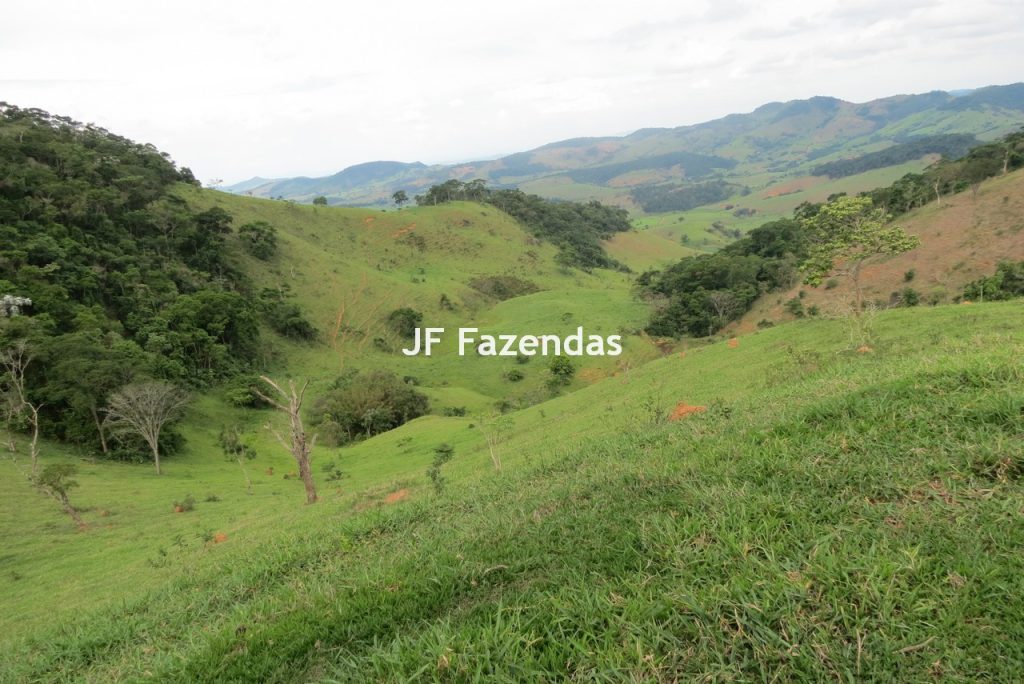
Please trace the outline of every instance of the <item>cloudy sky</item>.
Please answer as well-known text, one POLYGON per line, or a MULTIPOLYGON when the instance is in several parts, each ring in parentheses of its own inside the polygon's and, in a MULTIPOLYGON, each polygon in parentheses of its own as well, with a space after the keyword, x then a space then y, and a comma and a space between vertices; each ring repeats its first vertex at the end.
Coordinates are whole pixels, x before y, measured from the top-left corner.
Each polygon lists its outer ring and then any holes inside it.
POLYGON ((683 125, 752 109, 766 102, 827 94, 858 102, 891 94, 965 88, 1024 81, 1024 3, 1020 0, 819 0, 747 2, 743 0, 597 2, 593 1, 439 2, 224 2, 181 0, 175 3, 56 1, 8 4, 0 30, 0 100, 68 115, 161 148, 203 180, 331 174, 350 164, 381 158, 430 163, 486 158, 569 137, 628 133, 642 127, 683 125))

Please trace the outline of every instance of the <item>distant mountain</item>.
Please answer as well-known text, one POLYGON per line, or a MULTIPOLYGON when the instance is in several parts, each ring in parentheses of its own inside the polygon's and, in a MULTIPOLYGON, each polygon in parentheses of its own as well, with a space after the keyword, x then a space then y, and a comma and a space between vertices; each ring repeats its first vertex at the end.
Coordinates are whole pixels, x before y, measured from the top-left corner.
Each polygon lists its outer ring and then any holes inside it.
POLYGON ((625 136, 568 139, 489 161, 427 166, 421 163, 373 162, 350 167, 330 177, 271 180, 255 179, 225 188, 231 192, 308 201, 323 194, 333 203, 360 205, 388 205, 392 193, 399 188, 413 194, 442 180, 482 178, 497 186, 516 186, 543 196, 572 199, 595 198, 641 210, 640 198, 651 196, 650 187, 659 187, 658 196, 686 195, 678 190, 715 179, 739 188, 759 189, 786 178, 807 176, 824 164, 875 155, 854 165, 860 168, 875 168, 901 156, 876 154, 890 146, 911 143, 926 137, 957 135, 990 140, 1024 125, 1024 83, 954 92, 937 91, 914 95, 897 95, 863 103, 853 103, 830 97, 768 103, 747 114, 733 114, 706 123, 672 128, 645 128, 625 136))
POLYGON ((331 176, 318 178, 299 177, 288 179, 265 179, 257 177, 223 188, 229 192, 259 196, 309 200, 317 196, 339 197, 355 189, 362 189, 429 168, 420 162, 408 163, 392 161, 374 161, 351 166, 331 176))

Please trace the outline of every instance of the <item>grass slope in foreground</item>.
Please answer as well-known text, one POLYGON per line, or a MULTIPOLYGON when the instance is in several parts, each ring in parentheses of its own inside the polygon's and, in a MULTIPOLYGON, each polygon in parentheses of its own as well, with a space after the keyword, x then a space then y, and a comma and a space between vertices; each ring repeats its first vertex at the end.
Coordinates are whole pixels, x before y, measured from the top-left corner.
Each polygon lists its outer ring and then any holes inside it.
POLYGON ((1024 667, 1024 492, 1020 479, 1024 466, 1024 309, 1016 303, 889 311, 878 318, 873 352, 845 352, 847 332, 841 321, 799 322, 662 360, 517 414, 522 429, 505 446, 505 471, 497 475, 457 450, 447 490, 435 497, 412 472, 414 495, 398 505, 355 513, 324 503, 302 509, 276 527, 253 528, 243 550, 217 546, 167 586, 138 600, 109 606, 9 644, 0 679, 102 681, 148 677, 176 681, 591 680, 800 679, 1013 680, 1024 667), (706 411, 672 423, 658 420, 677 401, 708 406, 706 411))

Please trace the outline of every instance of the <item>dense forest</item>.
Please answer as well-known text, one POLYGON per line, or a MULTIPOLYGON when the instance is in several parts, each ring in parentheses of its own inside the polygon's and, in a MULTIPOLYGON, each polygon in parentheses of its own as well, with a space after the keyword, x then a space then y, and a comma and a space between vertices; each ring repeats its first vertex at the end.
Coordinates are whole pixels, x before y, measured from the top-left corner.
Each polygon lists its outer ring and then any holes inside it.
POLYGON ((958 159, 964 156, 970 149, 978 144, 978 140, 973 135, 959 134, 943 134, 941 135, 921 136, 898 142, 890 147, 850 159, 841 159, 816 166, 810 173, 817 175, 823 175, 832 178, 841 178, 876 169, 900 164, 917 159, 929 154, 939 154, 946 159, 958 159))
POLYGON ((463 182, 454 179, 431 187, 423 194, 415 197, 418 205, 434 205, 456 200, 477 201, 493 205, 512 216, 536 237, 550 242, 559 248, 559 262, 584 269, 595 268, 626 268, 606 254, 601 242, 617 233, 631 230, 631 224, 626 210, 592 201, 585 203, 552 201, 514 189, 489 189, 483 180, 463 182))
POLYGON ((266 360, 260 330, 264 324, 286 335, 305 338, 316 334, 298 309, 278 293, 255 293, 232 258, 244 248, 258 258, 272 259, 275 247, 273 226, 251 224, 234 231, 232 217, 219 208, 196 213, 174 191, 179 184, 196 182, 188 168, 177 168, 166 154, 95 127, 40 111, 0 104, 0 297, 21 303, 16 309, 4 306, 0 349, 26 344, 33 359, 26 373, 32 401, 43 406, 41 424, 46 435, 107 449, 98 418, 110 394, 135 379, 159 379, 183 386, 202 387, 261 366, 266 360))
POLYGON ((723 200, 746 188, 720 180, 714 180, 691 185, 671 184, 641 186, 631 190, 631 197, 646 212, 655 213, 659 212, 684 211, 723 200))

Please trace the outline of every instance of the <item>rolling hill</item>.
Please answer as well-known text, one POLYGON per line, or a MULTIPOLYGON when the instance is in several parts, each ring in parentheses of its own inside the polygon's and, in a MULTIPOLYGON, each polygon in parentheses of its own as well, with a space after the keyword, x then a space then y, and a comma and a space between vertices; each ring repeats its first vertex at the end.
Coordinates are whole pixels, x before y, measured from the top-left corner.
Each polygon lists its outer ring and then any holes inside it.
MULTIPOLYGON (((25 477, 26 424, 4 429, 16 448, 0 461, 0 646, 0 681, 200 681, 849 680, 1014 679, 1022 668, 1024 457, 1024 308, 1020 301, 946 305, 958 287, 1023 248, 1024 170, 1006 174, 899 218, 924 246, 866 271, 878 298, 904 286, 946 289, 935 305, 884 310, 875 317, 870 349, 850 345, 848 320, 822 316, 756 329, 792 293, 767 295, 741 324, 740 338, 658 344, 639 332, 649 313, 625 271, 572 268, 545 242, 493 205, 459 201, 390 211, 300 204, 203 190, 152 148, 29 112, 0 129, 0 150, 10 176, 27 180, 1 185, 8 248, 3 288, 28 287, 46 313, 4 316, 0 333, 58 325, 68 345, 38 359, 43 382, 93 329, 97 351, 139 341, 137 354, 161 358, 171 341, 201 352, 206 334, 229 338, 231 305, 267 297, 294 305, 316 333, 303 340, 282 335, 247 309, 249 365, 192 378, 192 403, 177 429, 183 441, 158 476, 148 462, 117 461, 47 431, 41 441, 41 464, 77 467, 69 496, 85 524, 78 528, 25 477), (428 397, 431 411, 392 430, 341 446, 317 442, 312 463, 321 500, 306 506, 294 460, 272 435, 288 423, 279 410, 231 402, 230 370, 310 382, 307 411, 349 371, 390 371, 428 397), (458 356, 451 337, 432 357, 405 358, 389 313, 406 306, 423 313, 423 325, 495 332, 565 334, 576 329, 625 336, 624 356, 580 359, 572 382, 552 389, 546 360, 458 356), (242 432, 252 460, 226 458, 220 436, 228 425, 242 432), (246 241, 260 225, 277 237, 275 250, 261 256, 246 241), (189 312, 205 327, 179 325, 189 312)), ((610 253, 639 268, 683 252, 712 251, 735 235, 706 227, 724 213, 751 227, 810 198, 883 184, 920 160, 823 181, 800 176, 758 189, 703 208, 648 217, 607 244, 610 253)), ((946 134, 931 112, 1001 131, 1013 89, 855 106, 825 99, 768 106, 755 114, 783 140, 826 120, 821 145, 876 124, 946 134)), ((712 176, 779 162, 784 173, 828 162, 831 155, 783 153, 770 162, 755 145, 726 154, 710 131, 686 133, 709 147, 654 154, 712 176)), ((589 172, 579 159, 595 146, 608 148, 603 170, 575 177, 605 182, 638 172, 613 138, 543 149, 544 164, 589 172)), ((374 164, 337 181, 386 184, 397 167, 374 164)), ((842 284, 804 295, 808 304, 846 297, 842 284)), ((636 146, 672 132, 655 131, 630 139, 636 146)))
POLYGON ((233 192, 306 201, 323 194, 333 203, 360 205, 388 205, 391 193, 402 188, 412 195, 449 178, 468 180, 480 177, 497 186, 514 186, 542 196, 575 200, 594 198, 640 210, 644 208, 634 191, 640 188, 684 188, 714 178, 757 192, 775 184, 813 177, 826 164, 872 155, 865 164, 883 168, 942 151, 945 147, 922 145, 922 138, 958 135, 990 140, 1024 125, 1024 84, 988 87, 954 94, 939 91, 917 95, 899 95, 857 104, 828 97, 766 104, 750 112, 690 126, 641 129, 627 136, 571 139, 493 160, 442 166, 380 162, 355 166, 329 177, 247 181, 225 188, 233 192), (906 144, 903 158, 877 155, 883 149, 906 144))

